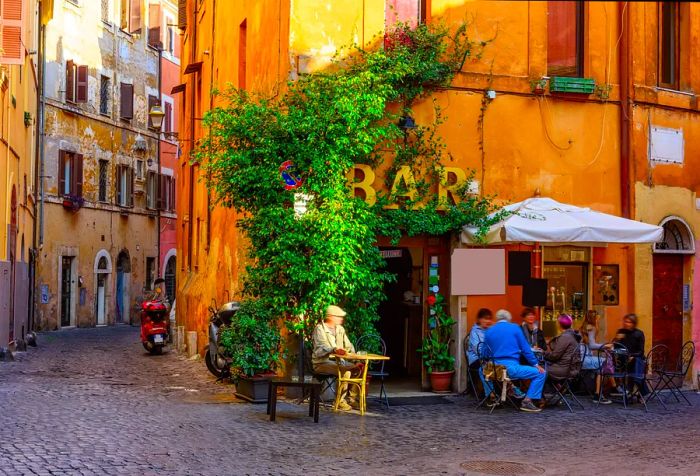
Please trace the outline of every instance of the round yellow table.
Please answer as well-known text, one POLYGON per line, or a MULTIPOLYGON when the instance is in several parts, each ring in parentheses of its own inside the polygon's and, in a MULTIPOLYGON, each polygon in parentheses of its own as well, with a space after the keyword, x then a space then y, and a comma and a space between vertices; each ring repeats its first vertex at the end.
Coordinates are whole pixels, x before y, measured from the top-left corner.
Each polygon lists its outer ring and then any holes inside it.
POLYGON ((337 411, 345 385, 358 385, 360 392, 360 414, 364 415, 366 408, 366 378, 370 361, 391 360, 388 356, 378 354, 366 353, 361 354, 355 353, 347 353, 343 355, 335 354, 331 354, 331 357, 335 359, 338 364, 343 360, 350 361, 363 362, 364 364, 361 376, 345 378, 339 364, 338 367, 338 375, 336 395, 334 406, 334 410, 337 411))

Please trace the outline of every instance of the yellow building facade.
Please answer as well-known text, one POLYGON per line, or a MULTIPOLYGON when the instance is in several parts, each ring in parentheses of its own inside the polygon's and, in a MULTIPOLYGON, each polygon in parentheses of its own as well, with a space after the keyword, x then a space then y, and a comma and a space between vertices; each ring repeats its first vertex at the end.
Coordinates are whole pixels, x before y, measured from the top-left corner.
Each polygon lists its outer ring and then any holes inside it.
MULTIPOLYGON (((454 161, 444 165, 474 172, 473 192, 494 196, 499 203, 517 202, 539 193, 559 201, 660 225, 670 216, 682 217, 691 234, 697 218, 695 193, 699 178, 691 164, 696 146, 698 73, 689 66, 700 51, 696 33, 700 25, 700 6, 684 4, 669 14, 667 3, 605 2, 519 2, 446 0, 350 0, 240 1, 235 7, 211 0, 189 1, 180 11, 183 42, 182 147, 178 209, 178 323, 198 332, 200 351, 206 342, 207 305, 240 297, 240 278, 245 266, 244 237, 238 236, 234 211, 209 207, 211 198, 200 180, 199 167, 188 160, 193 140, 205 134, 197 119, 215 104, 211 89, 228 84, 272 95, 282 89, 285 81, 326 67, 339 48, 353 44, 373 48, 395 21, 459 23, 467 21, 472 39, 488 42, 481 60, 467 62, 450 87, 414 105, 414 119, 421 125, 435 122, 434 100, 448 119, 438 128, 454 161), (584 93, 570 91, 574 78, 583 78, 584 93)), ((566 310, 580 319, 587 309, 596 309, 602 316, 601 327, 606 339, 613 336, 625 313, 637 312, 649 346, 657 342, 679 345, 678 331, 667 332, 653 311, 673 304, 653 302, 655 262, 659 273, 681 263, 681 287, 673 298, 680 298, 681 341, 696 333, 690 304, 695 290, 693 250, 661 245, 558 246, 539 250, 526 244, 505 247, 507 251, 532 252, 532 276, 541 275, 566 298, 550 300, 539 311, 549 333, 556 313, 566 310), (615 277, 615 292, 604 300, 596 286, 601 272, 615 277)), ((451 254, 462 246, 456 236, 406 238, 396 247, 378 237, 391 271, 407 276, 401 288, 419 298, 415 305, 395 296, 384 307, 378 326, 386 340, 397 342, 392 353, 401 364, 395 371, 426 385, 415 350, 425 332, 430 264, 440 263, 440 276, 451 276, 451 254)), ((452 315, 457 320, 454 339, 460 344, 480 307, 507 308, 516 316, 523 305, 522 286, 509 286, 499 295, 450 297, 452 315)), ((462 374, 461 344, 455 346, 458 375, 462 374)), ((382 188, 383 178, 379 171, 372 186, 382 188)), ((455 381, 455 388, 462 388, 464 375, 455 381)))
POLYGON ((4 32, 0 54, 0 248, 0 346, 5 346, 11 341, 21 339, 32 329, 31 305, 31 282, 33 270, 34 228, 36 212, 35 183, 37 176, 34 164, 37 136, 36 120, 38 91, 37 36, 39 20, 38 2, 30 0, 20 1, 5 1, 1 2, 0 23, 4 32))

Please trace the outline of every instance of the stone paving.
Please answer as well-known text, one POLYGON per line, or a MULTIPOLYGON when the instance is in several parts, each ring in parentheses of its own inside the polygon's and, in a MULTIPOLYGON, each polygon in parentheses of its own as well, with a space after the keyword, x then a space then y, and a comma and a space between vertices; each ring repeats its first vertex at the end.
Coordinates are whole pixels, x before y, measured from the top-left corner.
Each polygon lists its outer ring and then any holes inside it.
POLYGON ((39 335, 39 347, 31 350, 16 362, 0 363, 0 474, 77 474, 256 475, 260 474, 313 475, 487 474, 468 472, 459 465, 470 460, 500 460, 535 465, 549 475, 576 474, 657 475, 700 474, 700 458, 696 455, 700 422, 700 396, 690 392, 693 407, 672 402, 667 411, 653 403, 647 415, 638 405, 626 410, 616 405, 569 413, 563 408, 550 408, 539 414, 525 414, 502 408, 492 414, 474 408, 471 400, 455 396, 450 404, 393 407, 388 410, 371 403, 369 415, 335 414, 323 408, 318 425, 306 416, 307 407, 281 402, 276 423, 268 422, 264 406, 242 403, 232 397, 232 385, 215 383, 202 362, 189 361, 171 351, 162 356, 148 356, 142 349, 135 326, 69 330, 39 335))

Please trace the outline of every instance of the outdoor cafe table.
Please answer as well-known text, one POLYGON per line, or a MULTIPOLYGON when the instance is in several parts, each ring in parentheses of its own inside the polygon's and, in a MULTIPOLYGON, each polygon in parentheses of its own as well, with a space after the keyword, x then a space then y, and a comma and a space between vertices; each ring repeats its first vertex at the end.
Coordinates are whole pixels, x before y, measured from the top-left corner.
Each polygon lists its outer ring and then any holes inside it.
POLYGON ((336 363, 339 364, 342 359, 349 361, 355 361, 364 363, 361 377, 354 377, 346 378, 344 377, 339 365, 338 366, 338 386, 334 408, 334 410, 337 410, 342 394, 340 393, 342 383, 357 384, 360 388, 360 414, 364 415, 366 408, 366 379, 370 360, 371 361, 391 360, 388 356, 378 354, 366 353, 361 354, 357 353, 347 353, 343 355, 331 354, 331 357, 336 359, 336 363))

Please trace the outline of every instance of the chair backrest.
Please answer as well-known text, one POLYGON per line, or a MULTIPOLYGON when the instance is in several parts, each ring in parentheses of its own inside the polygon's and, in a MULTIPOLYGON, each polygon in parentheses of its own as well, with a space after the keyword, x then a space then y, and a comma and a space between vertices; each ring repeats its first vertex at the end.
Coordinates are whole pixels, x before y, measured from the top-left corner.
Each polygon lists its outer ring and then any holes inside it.
MULTIPOLYGON (((379 334, 371 333, 373 334, 364 334, 358 339, 355 346, 357 351, 370 351, 377 350, 382 355, 386 356, 386 344, 379 334)), ((368 365, 370 369, 375 369, 379 368, 382 372, 384 371, 385 361, 370 361, 368 365)))
POLYGON ((663 344, 657 344, 651 348, 646 357, 647 371, 648 374, 657 374, 662 371, 666 370, 666 366, 669 353, 669 350, 667 346, 663 344))
POLYGON ((678 364, 677 369, 685 376, 689 370, 693 360, 695 353, 695 345, 693 341, 689 340, 683 344, 678 360, 678 364))
POLYGON ((469 347, 469 343, 471 332, 469 332, 465 337, 463 340, 463 353, 468 366, 469 363, 469 359, 468 355, 469 347))

